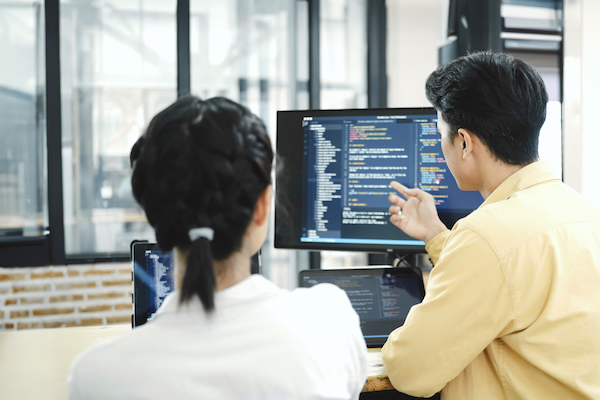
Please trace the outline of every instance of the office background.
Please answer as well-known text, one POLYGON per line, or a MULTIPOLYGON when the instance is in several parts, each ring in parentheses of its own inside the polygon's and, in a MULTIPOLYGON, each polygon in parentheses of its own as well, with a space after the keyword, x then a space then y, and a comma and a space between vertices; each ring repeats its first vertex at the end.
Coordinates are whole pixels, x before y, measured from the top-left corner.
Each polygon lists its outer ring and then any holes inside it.
MULTIPOLYGON (((276 110, 429 106, 424 93, 424 80, 454 46, 461 47, 460 31, 469 21, 451 18, 452 10, 462 1, 438 0, 220 0, 100 0, 29 1, 0 0, 0 169, 0 329, 19 329, 127 322, 131 313, 131 273, 128 244, 135 239, 154 240, 153 233, 131 195, 128 152, 152 117, 182 94, 191 93, 204 98, 224 95, 245 105, 264 120, 275 143, 276 110)), ((501 19, 491 13, 471 16, 472 27, 478 21, 490 26, 490 43, 536 66, 546 82, 550 96, 547 122, 541 134, 540 157, 551 162, 567 184, 599 203, 600 191, 596 178, 598 138, 594 115, 600 106, 600 81, 595 72, 600 64, 600 27, 594 21, 600 14, 600 3, 594 0, 470 0, 472 4, 498 6, 501 19)), ((363 253, 333 252, 310 253, 272 248, 272 230, 263 250, 263 274, 282 287, 295 288, 297 271, 309 267, 333 268, 378 262, 379 258, 363 253)))

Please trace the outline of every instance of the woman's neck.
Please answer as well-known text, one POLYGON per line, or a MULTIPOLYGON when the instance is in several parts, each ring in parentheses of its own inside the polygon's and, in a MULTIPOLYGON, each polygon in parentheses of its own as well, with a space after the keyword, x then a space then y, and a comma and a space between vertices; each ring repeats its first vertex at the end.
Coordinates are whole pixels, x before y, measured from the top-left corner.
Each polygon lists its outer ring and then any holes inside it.
POLYGON ((250 276, 251 272, 251 265, 250 258, 241 252, 236 252, 225 260, 213 261, 216 275, 216 284, 215 291, 223 290, 232 286, 244 280, 250 276))
MULTIPOLYGON (((216 278, 215 292, 226 289, 244 280, 250 276, 251 266, 250 257, 240 251, 234 253, 225 260, 213 260, 213 264, 215 272, 216 278)), ((175 289, 180 289, 184 277, 187 264, 188 251, 181 251, 175 248, 175 289)))

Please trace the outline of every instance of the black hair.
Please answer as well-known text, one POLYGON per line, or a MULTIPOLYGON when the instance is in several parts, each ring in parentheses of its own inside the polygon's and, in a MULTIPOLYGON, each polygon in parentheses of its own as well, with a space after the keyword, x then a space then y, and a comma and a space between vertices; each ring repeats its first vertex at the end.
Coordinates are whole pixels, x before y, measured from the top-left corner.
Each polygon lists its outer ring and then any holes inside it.
POLYGON ((450 127, 451 142, 461 128, 469 129, 488 147, 493 157, 505 163, 513 165, 526 165, 538 159, 539 132, 545 120, 548 97, 543 80, 534 68, 522 61, 504 53, 477 52, 459 58, 438 67, 428 78, 426 84, 426 96, 450 127))
POLYGON ((230 100, 218 97, 203 101, 193 96, 184 96, 155 116, 144 133, 132 148, 130 159, 133 170, 132 185, 134 197, 144 210, 148 220, 155 230, 160 250, 169 251, 175 247, 188 252, 186 269, 180 293, 180 303, 184 303, 198 295, 205 310, 209 313, 214 310, 214 290, 216 282, 213 260, 225 259, 241 248, 243 236, 251 220, 256 202, 260 195, 271 182, 273 152, 270 140, 263 122, 244 107, 230 100), (215 231, 213 241, 203 237, 191 242, 188 233, 191 228, 209 227, 215 231))

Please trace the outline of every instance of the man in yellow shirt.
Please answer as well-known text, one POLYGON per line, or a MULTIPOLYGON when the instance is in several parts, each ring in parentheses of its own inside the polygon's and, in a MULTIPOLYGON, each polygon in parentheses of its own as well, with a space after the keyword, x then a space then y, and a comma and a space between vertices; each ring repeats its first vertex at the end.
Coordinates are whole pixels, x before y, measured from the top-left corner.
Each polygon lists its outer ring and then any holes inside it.
POLYGON ((479 191, 485 200, 480 207, 449 230, 439 221, 432 196, 418 189, 409 189, 393 181, 392 185, 404 198, 391 195, 391 222, 408 234, 426 242, 426 249, 434 264, 423 303, 412 308, 403 327, 393 331, 383 349, 383 357, 391 382, 398 390, 414 396, 428 397, 441 390, 443 399, 600 399, 600 212, 582 196, 563 184, 546 163, 538 162, 537 152, 539 131, 545 119, 547 96, 543 82, 535 70, 523 62, 505 54, 482 52, 463 57, 441 66, 429 76, 426 86, 427 97, 438 111, 438 128, 442 137, 442 148, 449 168, 462 190, 479 191))

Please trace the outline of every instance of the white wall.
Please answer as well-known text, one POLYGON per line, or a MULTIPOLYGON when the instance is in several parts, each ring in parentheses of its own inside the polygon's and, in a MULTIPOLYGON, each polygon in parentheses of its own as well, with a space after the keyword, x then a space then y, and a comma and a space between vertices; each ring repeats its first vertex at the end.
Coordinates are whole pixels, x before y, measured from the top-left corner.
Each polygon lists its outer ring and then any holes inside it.
POLYGON ((566 0, 564 4, 565 16, 564 29, 564 49, 565 55, 564 72, 564 179, 566 184, 579 191, 600 206, 600 180, 596 172, 600 164, 598 153, 600 146, 600 128, 597 115, 600 105, 600 42, 600 25, 597 20, 600 15, 600 0, 566 0))
POLYGON ((388 36, 387 41, 388 107, 431 107, 425 96, 425 82, 430 73, 438 66, 438 48, 445 43, 445 33, 447 25, 447 18, 448 0, 387 0, 387 7, 388 17, 387 22, 388 36))

